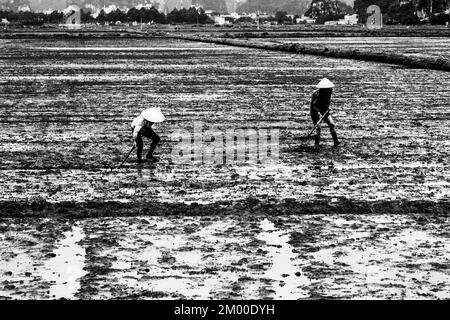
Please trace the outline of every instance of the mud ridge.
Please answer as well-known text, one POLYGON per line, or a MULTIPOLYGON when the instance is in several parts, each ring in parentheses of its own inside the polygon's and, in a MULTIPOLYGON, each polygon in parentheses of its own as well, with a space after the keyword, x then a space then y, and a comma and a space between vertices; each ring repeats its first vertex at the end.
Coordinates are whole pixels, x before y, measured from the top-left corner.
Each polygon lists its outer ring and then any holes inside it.
POLYGON ((0 39, 79 39, 95 39, 99 38, 104 39, 127 38, 142 38, 151 36, 152 37, 158 37, 159 32, 146 33, 135 30, 124 30, 102 31, 98 30, 86 31, 78 30, 76 31, 38 31, 34 32, 24 31, 6 31, 0 32, 0 39))
MULTIPOLYGON (((396 29, 387 29, 373 30, 362 28, 357 29, 346 26, 342 28, 322 26, 309 26, 302 29, 294 31, 292 30, 273 30, 267 29, 256 31, 254 29, 242 30, 224 30, 224 36, 236 38, 270 38, 274 37, 279 38, 293 38, 326 37, 445 37, 449 35, 449 30, 445 28, 434 28, 426 29, 422 28, 396 29)), ((192 32, 202 32, 197 30, 192 30, 192 32)), ((210 32, 210 30, 204 30, 203 32, 210 32)))
POLYGON ((409 200, 356 201, 349 199, 342 199, 331 201, 331 199, 318 200, 306 202, 298 201, 294 199, 274 200, 248 198, 241 201, 221 201, 209 204, 197 204, 149 202, 138 202, 126 203, 115 201, 64 202, 52 203, 44 200, 36 202, 20 201, 0 201, 0 218, 19 217, 44 217, 81 218, 127 216, 172 216, 176 215, 191 216, 224 215, 258 215, 265 214, 273 216, 286 215, 333 214, 406 214, 410 213, 448 215, 450 211, 450 201, 446 200, 439 201, 419 200, 414 201, 409 200))
POLYGON ((386 63, 400 65, 415 68, 437 70, 446 71, 450 71, 450 60, 436 57, 414 57, 396 53, 390 53, 356 49, 341 49, 322 47, 310 47, 299 44, 289 43, 278 44, 252 40, 240 40, 223 38, 185 35, 170 34, 169 37, 179 39, 229 45, 233 46, 253 48, 277 51, 283 51, 300 54, 305 54, 337 58, 350 59, 366 61, 386 63))

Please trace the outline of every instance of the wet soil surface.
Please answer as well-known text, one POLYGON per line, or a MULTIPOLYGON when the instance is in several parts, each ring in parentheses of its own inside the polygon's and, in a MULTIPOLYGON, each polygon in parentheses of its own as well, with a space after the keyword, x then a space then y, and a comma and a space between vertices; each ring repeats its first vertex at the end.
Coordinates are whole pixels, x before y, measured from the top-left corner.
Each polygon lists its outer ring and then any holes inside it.
MULTIPOLYGON (((367 201, 408 199, 417 200, 448 201, 450 192, 449 137, 450 113, 448 106, 450 95, 450 72, 410 69, 382 64, 323 58, 178 40, 156 39, 134 40, 23 40, 1 40, 0 68, 0 201, 118 201, 122 202, 155 201, 166 203, 212 203, 223 200, 238 201, 248 198, 310 201, 339 198, 367 201), (180 143, 177 129, 193 134, 196 121, 198 130, 264 130, 278 135, 267 145, 278 147, 279 157, 262 162, 238 160, 234 155, 226 158, 224 163, 176 163, 172 153, 180 143), (131 147, 130 122, 143 108, 160 106, 168 121, 153 127, 162 140, 156 151, 161 161, 156 165, 136 165, 134 152, 121 170, 109 170, 118 166, 131 147), (316 83, 324 75, 336 83, 331 109, 342 145, 334 149, 327 127, 323 128, 322 147, 315 150, 312 141, 302 142, 296 139, 307 134, 311 128, 308 104, 316 83)), ((255 155, 255 148, 247 141, 247 157, 255 155)), ((244 148, 233 141, 232 150, 244 148)), ((210 146, 206 132, 203 146, 210 146)))
POLYGON ((449 263, 448 204, 450 191, 449 136, 450 73, 406 68, 391 65, 324 58, 166 39, 124 40, 0 40, 0 257, 0 296, 4 298, 149 298, 371 298, 449 298, 449 263), (186 165, 174 162, 171 153, 179 141, 172 133, 178 128, 192 133, 195 121, 200 121, 203 129, 225 129, 279 130, 279 158, 261 163, 227 158, 224 164, 195 163, 186 165), (157 151, 161 161, 155 165, 136 165, 134 153, 121 169, 115 169, 131 147, 130 121, 144 108, 160 105, 168 121, 154 127, 163 140, 157 151), (315 85, 324 75, 337 84, 332 101, 332 111, 343 146, 335 149, 325 126, 321 149, 295 139, 311 130, 308 104, 315 85), (311 214, 319 202, 327 208, 322 215, 311 214), (73 215, 86 219, 61 219, 73 215), (397 202, 404 210, 394 210, 397 202))
POLYGON ((297 43, 313 47, 323 47, 339 49, 356 49, 363 50, 380 51, 388 53, 400 53, 408 56, 427 57, 450 59, 450 39, 446 37, 359 37, 361 38, 349 37, 336 38, 330 37, 325 37, 321 38, 288 38, 282 39, 276 38, 263 40, 268 41, 287 43, 297 43))
POLYGON ((268 216, 144 217, 84 219, 80 220, 32 219, 3 219, 0 223, 2 230, 0 244, 2 257, 0 265, 1 278, 0 298, 87 299, 176 299, 180 298, 197 299, 300 299, 321 298, 450 299, 450 264, 448 259, 450 252, 450 234, 444 226, 450 222, 448 217, 415 215, 386 215, 320 215, 272 217, 268 216))

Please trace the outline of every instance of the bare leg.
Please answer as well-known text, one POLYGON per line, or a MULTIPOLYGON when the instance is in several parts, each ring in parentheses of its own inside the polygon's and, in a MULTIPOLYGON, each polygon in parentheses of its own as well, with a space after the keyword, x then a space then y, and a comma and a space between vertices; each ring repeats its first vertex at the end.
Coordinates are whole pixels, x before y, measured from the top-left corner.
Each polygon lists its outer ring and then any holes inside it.
MULTIPOLYGON (((320 119, 320 114, 311 110, 311 117, 314 127, 320 119)), ((317 133, 315 137, 315 145, 318 146, 319 146, 320 142, 321 128, 320 124, 316 129, 317 133)))
POLYGON ((160 142, 160 138, 159 136, 155 134, 155 135, 152 139, 152 140, 149 151, 148 150, 147 158, 153 156, 153 153, 156 147, 159 143, 160 142))
POLYGON ((340 143, 338 139, 337 134, 335 130, 335 123, 333 119, 330 114, 325 120, 329 127, 334 143, 335 146, 338 146, 340 143))
POLYGON ((141 133, 139 133, 137 139, 136 138, 137 154, 137 161, 138 163, 142 162, 142 156, 143 146, 143 142, 141 133))
POLYGON ((146 156, 146 158, 151 158, 153 157, 153 153, 156 147, 159 143, 160 141, 160 137, 154 132, 152 128, 146 128, 143 134, 146 137, 150 139, 151 139, 151 143, 150 148, 146 156))

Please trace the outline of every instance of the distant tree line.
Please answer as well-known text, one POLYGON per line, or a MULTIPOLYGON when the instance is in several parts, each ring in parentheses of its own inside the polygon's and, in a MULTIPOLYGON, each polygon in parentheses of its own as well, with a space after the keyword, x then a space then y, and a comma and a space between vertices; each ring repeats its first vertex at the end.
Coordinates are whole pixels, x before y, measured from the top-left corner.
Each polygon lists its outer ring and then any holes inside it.
POLYGON ((433 24, 445 24, 446 22, 450 22, 450 15, 444 12, 450 7, 450 0, 386 0, 355 0, 354 5, 354 9, 360 18, 360 22, 364 23, 367 16, 366 11, 370 5, 374 4, 379 6, 383 15, 383 20, 389 24, 403 24, 408 25, 421 23, 423 21, 428 21, 433 24))
POLYGON ((344 18, 345 14, 349 14, 353 13, 353 8, 340 1, 326 0, 313 0, 310 5, 308 9, 305 13, 305 15, 315 19, 317 24, 322 24, 326 21, 335 21, 344 18))
POLYGON ((0 19, 6 18, 9 22, 14 23, 18 23, 26 25, 42 25, 44 20, 45 19, 47 15, 42 13, 26 12, 1 11, 0 9, 0 19))
MULTIPOLYGON (((186 9, 175 9, 166 15, 160 12, 155 8, 132 8, 126 12, 119 9, 107 13, 103 10, 94 18, 90 11, 81 10, 81 23, 98 23, 102 24, 106 23, 129 22, 135 22, 167 24, 174 23, 180 24, 184 23, 195 24, 202 24, 215 23, 205 13, 203 9, 197 9, 193 7, 186 9)), ((64 15, 62 12, 54 11, 49 14, 29 12, 0 11, 0 18, 6 18, 9 22, 24 25, 34 25, 38 26, 47 23, 63 23, 64 15)))
MULTIPOLYGON (((315 18, 317 24, 326 21, 342 19, 345 14, 354 12, 359 15, 361 23, 365 23, 367 7, 373 4, 378 5, 381 9, 385 23, 410 25, 428 21, 432 24, 441 24, 450 23, 450 14, 444 12, 450 7, 450 0, 355 0, 353 10, 340 1, 322 0, 313 0, 305 15, 315 18)), ((175 9, 167 14, 161 13, 155 7, 143 8, 132 8, 126 12, 119 9, 107 13, 103 10, 94 18, 89 10, 81 10, 81 23, 125 23, 136 22, 166 24, 211 24, 215 22, 206 15, 204 10, 193 7, 186 9, 175 9)), ((7 18, 10 23, 21 25, 33 25, 38 26, 48 23, 56 24, 63 23, 64 14, 58 11, 54 11, 48 14, 25 11, 26 12, 0 11, 0 18, 7 18)), ((293 24, 298 16, 288 16, 286 11, 277 11, 274 16, 266 17, 259 22, 276 22, 280 24, 293 24)), ((234 23, 254 23, 253 19, 249 17, 242 17, 236 20, 229 17, 225 20, 234 23)))
MULTIPOLYGON (((155 8, 132 8, 126 12, 119 9, 107 13, 102 9, 94 19, 90 11, 81 10, 81 23, 98 23, 102 24, 119 22, 124 23, 136 22, 166 24, 211 24, 215 22, 207 15, 203 9, 197 9, 193 7, 186 9, 175 9, 166 15, 160 12, 155 8)), ((6 18, 13 23, 27 25, 41 25, 45 23, 49 23, 56 24, 63 23, 64 18, 64 14, 58 11, 54 11, 49 14, 28 12, 0 11, 0 18, 6 18)), ((288 15, 286 11, 278 11, 272 16, 266 16, 263 18, 259 18, 260 23, 269 22, 275 22, 279 24, 295 24, 295 18, 300 17, 297 15, 293 17, 288 15)), ((248 16, 244 16, 237 19, 230 17, 226 17, 226 20, 232 23, 255 23, 254 19, 248 16)))

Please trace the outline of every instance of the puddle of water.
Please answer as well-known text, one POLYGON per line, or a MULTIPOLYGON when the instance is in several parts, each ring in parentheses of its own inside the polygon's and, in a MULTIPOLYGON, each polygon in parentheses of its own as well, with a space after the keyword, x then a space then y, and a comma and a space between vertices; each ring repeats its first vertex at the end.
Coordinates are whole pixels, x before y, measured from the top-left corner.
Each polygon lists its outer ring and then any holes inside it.
POLYGON ((335 169, 339 170, 360 169, 379 169, 388 168, 390 169, 394 167, 399 169, 402 168, 407 168, 411 169, 420 168, 443 168, 446 166, 443 164, 429 163, 413 162, 405 163, 407 162, 401 163, 396 163, 394 164, 390 163, 382 164, 378 163, 374 164, 366 163, 358 163, 335 163, 334 165, 335 169))
MULTIPOLYGON (((314 260, 335 267, 339 266, 342 271, 325 281, 328 293, 333 292, 339 296, 344 291, 356 295, 360 298, 380 298, 378 291, 382 292, 383 297, 390 295, 410 299, 422 298, 421 294, 426 294, 441 299, 448 299, 450 292, 444 288, 433 290, 433 286, 450 282, 450 275, 444 270, 437 270, 430 265, 431 262, 446 264, 446 253, 450 252, 450 242, 435 237, 427 231, 415 230, 407 228, 389 238, 383 238, 383 242, 367 242, 364 238, 353 236, 361 233, 358 229, 336 239, 337 247, 331 249, 325 248, 313 253, 314 260), (444 253, 440 255, 436 255, 431 252, 435 245, 439 245, 439 251, 444 253), (345 283, 336 284, 337 277, 349 280, 345 283), (359 279, 360 286, 354 286, 355 279, 359 279), (355 239, 350 243, 345 240, 349 237, 355 239), (401 290, 401 288, 408 288, 408 290, 401 290), (351 279, 345 274, 350 274, 351 279), (422 286, 420 282, 427 284, 422 286), (336 254, 340 252, 344 254, 336 254)), ((379 226, 390 226, 402 224, 405 219, 399 219, 395 216, 374 216, 369 218, 379 226)), ((345 221, 336 218, 336 225, 344 225, 353 221, 345 221)))
POLYGON ((48 261, 44 268, 43 279, 51 283, 49 294, 50 298, 55 299, 64 298, 69 299, 73 299, 80 288, 80 278, 84 276, 87 273, 83 270, 85 258, 85 249, 80 246, 77 242, 83 239, 84 235, 83 229, 81 227, 74 225, 71 230, 64 233, 65 238, 61 240, 58 247, 53 253, 57 255, 48 261))
POLYGON ((309 292, 298 287, 306 286, 310 285, 310 280, 301 271, 301 267, 294 264, 296 256, 292 251, 294 248, 288 243, 290 234, 276 228, 273 223, 267 219, 263 219, 260 224, 262 231, 257 237, 260 241, 264 241, 268 244, 264 249, 269 251, 269 257, 271 257, 272 263, 271 267, 265 272, 264 277, 274 280, 278 283, 274 288, 277 299, 292 299, 309 298, 309 292), (299 276, 294 275, 299 272, 300 272, 299 276))
POLYGON ((127 270, 131 269, 132 265, 132 263, 128 261, 119 260, 117 261, 113 261, 112 264, 111 268, 117 270, 127 270))
POLYGON ((152 280, 151 288, 155 291, 159 291, 168 292, 184 295, 185 297, 203 300, 208 300, 213 298, 215 292, 221 291, 227 285, 237 280, 236 274, 229 272, 222 272, 220 277, 216 276, 204 276, 200 278, 196 277, 188 277, 184 278, 174 277, 168 277, 161 279, 152 280))
MULTIPOLYGON (((215 273, 201 272, 209 267, 220 269, 241 257, 229 254, 222 256, 222 254, 202 253, 201 247, 213 243, 217 245, 235 241, 227 237, 222 237, 215 234, 218 230, 223 230, 233 225, 234 222, 228 220, 222 221, 216 221, 202 228, 191 235, 187 235, 179 230, 175 230, 173 234, 159 234, 166 228, 174 228, 174 222, 167 219, 162 220, 155 217, 141 218, 148 221, 151 227, 147 230, 132 230, 133 235, 137 236, 139 240, 133 240, 140 242, 151 242, 150 246, 136 247, 128 241, 122 241, 119 250, 114 250, 108 254, 117 257, 112 266, 115 271, 109 275, 112 284, 120 286, 126 286, 132 293, 147 290, 164 292, 168 294, 167 298, 184 296, 189 298, 202 299, 210 299, 217 293, 221 293, 223 288, 237 281, 238 275, 231 271, 222 271, 219 275, 215 273), (138 261, 138 264, 145 263, 146 273, 138 272, 138 268, 133 268, 131 261, 138 261), (169 253, 173 261, 168 263, 159 261, 165 253, 169 253), (189 239, 194 235, 201 239, 195 240, 189 239), (179 250, 183 247, 189 247, 193 250, 179 250), (188 271, 194 271, 191 275, 188 271)), ((197 220, 188 218, 184 222, 195 221, 197 220)))
MULTIPOLYGON (((0 259, 0 269, 1 281, 7 281, 17 285, 20 281, 24 281, 24 285, 26 286, 30 285, 30 282, 33 281, 34 277, 29 278, 25 276, 26 272, 32 271, 35 263, 35 261, 28 253, 24 252, 14 252, 17 256, 11 259, 6 260, 0 259), (5 272, 10 272, 10 275, 6 275, 5 272)), ((25 294, 18 293, 17 290, 6 290, 6 286, 0 285, 0 297, 4 297, 16 299, 26 299, 30 298, 39 299, 41 292, 38 290, 31 290, 25 294)))

